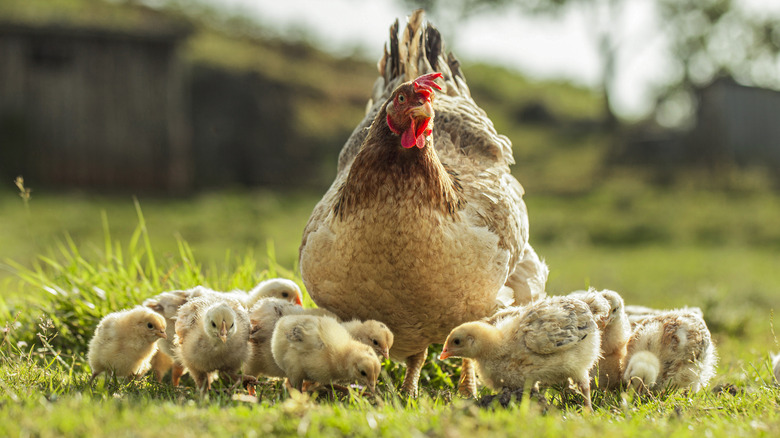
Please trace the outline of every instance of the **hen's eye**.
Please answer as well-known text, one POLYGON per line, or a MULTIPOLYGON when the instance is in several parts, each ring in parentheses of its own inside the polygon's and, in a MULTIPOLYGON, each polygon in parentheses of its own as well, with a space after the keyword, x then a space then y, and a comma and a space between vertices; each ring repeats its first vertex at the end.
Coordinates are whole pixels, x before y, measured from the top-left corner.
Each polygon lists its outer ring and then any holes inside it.
POLYGON ((456 339, 452 342, 456 345, 460 345, 460 340, 458 339, 456 339))
POLYGON ((405 100, 405 96, 403 94, 399 94, 398 97, 398 101, 399 103, 403 103, 405 100))
POLYGON ((150 321, 149 323, 148 321, 147 326, 149 329, 153 329, 154 328, 152 323, 150 321))
POLYGON ((378 341, 377 340, 373 340, 373 344, 376 345, 378 345, 378 341))
POLYGON ((361 375, 363 376, 367 376, 366 372, 365 371, 361 371, 361 375))
POLYGON ((289 293, 287 292, 283 292, 282 295, 285 299, 286 298, 289 296, 289 293))

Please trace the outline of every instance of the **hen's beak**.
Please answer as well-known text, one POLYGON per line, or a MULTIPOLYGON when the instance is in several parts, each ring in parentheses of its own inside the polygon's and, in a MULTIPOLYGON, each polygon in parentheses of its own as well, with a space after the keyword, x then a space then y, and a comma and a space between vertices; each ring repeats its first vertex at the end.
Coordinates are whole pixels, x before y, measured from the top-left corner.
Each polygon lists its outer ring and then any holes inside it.
POLYGON ((228 333, 226 321, 223 320, 221 327, 219 336, 223 343, 226 343, 227 339, 227 333, 228 333))
POLYGON ((425 100, 425 102, 421 105, 414 107, 410 109, 410 116, 418 120, 423 119, 430 119, 434 114, 431 102, 429 100, 425 100))
POLYGON ((444 360, 452 356, 445 346, 441 353, 439 357, 439 360, 444 360))

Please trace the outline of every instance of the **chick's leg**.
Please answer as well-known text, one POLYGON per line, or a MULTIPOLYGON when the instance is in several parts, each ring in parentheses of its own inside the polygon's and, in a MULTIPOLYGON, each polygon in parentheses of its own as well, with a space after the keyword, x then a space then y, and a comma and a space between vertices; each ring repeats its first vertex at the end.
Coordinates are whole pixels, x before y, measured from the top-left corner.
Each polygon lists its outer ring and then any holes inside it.
POLYGON ((462 369, 458 388, 458 392, 462 397, 475 398, 477 391, 475 371, 474 361, 469 359, 464 358, 462 364, 462 369))
POLYGON ((589 411, 593 412, 593 409, 591 401, 590 380, 586 375, 585 378, 580 380, 578 385, 581 392, 584 397, 585 401, 585 408, 589 411))
POLYGON ((427 356, 427 346, 426 349, 414 355, 407 357, 406 362, 406 367, 407 367, 404 379, 400 391, 412 397, 417 397, 418 393, 418 384, 421 370, 427 356))
POLYGON ((171 378, 171 382, 173 386, 177 386, 179 385, 181 376, 184 374, 184 368, 181 364, 177 363, 172 364, 171 378))

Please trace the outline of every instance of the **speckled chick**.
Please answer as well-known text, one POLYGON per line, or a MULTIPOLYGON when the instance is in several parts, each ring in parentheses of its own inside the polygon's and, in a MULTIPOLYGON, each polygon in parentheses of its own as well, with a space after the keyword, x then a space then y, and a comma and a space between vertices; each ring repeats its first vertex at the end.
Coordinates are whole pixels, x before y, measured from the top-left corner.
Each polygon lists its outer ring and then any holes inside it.
POLYGON ((248 344, 250 325, 246 310, 240 302, 227 296, 218 297, 212 294, 207 294, 190 300, 180 308, 176 318, 175 356, 189 371, 199 388, 204 391, 210 388, 210 372, 219 371, 234 379, 238 378, 237 374, 248 356, 248 344))
POLYGON ((631 329, 625 312, 623 299, 617 292, 606 289, 599 291, 592 288, 587 291, 578 291, 568 295, 573 297, 582 299, 590 306, 601 332, 601 357, 596 368, 591 370, 591 377, 598 377, 597 381, 600 388, 605 389, 613 389, 621 384, 627 345, 631 333, 631 329))
POLYGON ((166 323, 163 317, 147 308, 139 306, 131 309, 109 314, 100 321, 89 344, 88 359, 92 372, 90 383, 103 371, 112 372, 117 376, 135 378, 144 374, 150 369, 150 361, 157 349, 156 344, 157 340, 166 337, 166 323))
POLYGON ((275 361, 283 370, 294 388, 301 390, 304 379, 325 384, 357 382, 368 386, 370 390, 374 390, 376 381, 381 370, 381 365, 372 348, 354 339, 344 327, 334 318, 308 315, 292 315, 283 317, 277 322, 272 339, 272 350, 275 361))
POLYGON ((265 298, 276 298, 288 301, 302 307, 302 293, 298 285, 292 280, 281 278, 273 278, 261 282, 249 291, 246 306, 249 310, 256 304, 258 300, 265 298))
POLYGON ((684 307, 680 309, 656 309, 639 305, 625 305, 625 312, 632 331, 639 322, 649 317, 660 315, 675 310, 690 312, 694 313, 703 318, 703 311, 698 307, 684 307))
POLYGON ((691 390, 695 392, 706 386, 715 373, 717 358, 715 348, 709 331, 703 319, 696 311, 677 310, 645 318, 637 324, 628 343, 625 370, 622 378, 629 386, 639 391, 661 389, 672 387, 691 390))
MULTIPOLYGON (((520 398, 526 382, 543 385, 566 384, 570 378, 578 385, 585 398, 585 406, 591 410, 589 372, 599 358, 600 338, 597 326, 587 305, 578 299, 566 297, 551 297, 518 309, 518 313, 500 318, 495 326, 482 321, 465 323, 457 327, 449 334, 440 358, 462 357, 475 359, 477 372, 482 382, 493 390, 502 391, 499 399, 503 405, 507 404, 513 394, 520 398)), ((493 396, 488 396, 481 403, 492 400, 493 396)))

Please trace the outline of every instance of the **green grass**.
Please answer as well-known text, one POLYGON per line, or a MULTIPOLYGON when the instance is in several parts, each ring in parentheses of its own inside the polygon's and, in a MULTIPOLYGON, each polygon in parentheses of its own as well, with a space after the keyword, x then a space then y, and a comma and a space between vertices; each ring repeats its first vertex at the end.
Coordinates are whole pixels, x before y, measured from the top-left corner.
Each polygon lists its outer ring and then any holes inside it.
POLYGON ((772 436, 780 433, 780 390, 772 383, 768 352, 780 350, 772 327, 780 289, 778 232, 774 226, 780 204, 777 195, 762 191, 740 193, 659 189, 617 184, 577 196, 527 196, 535 247, 552 267, 547 290, 556 294, 591 285, 619 290, 629 303, 666 307, 689 305, 702 307, 717 344, 721 361, 713 385, 732 384, 737 393, 704 391, 695 395, 673 392, 639 399, 631 394, 594 392, 594 414, 581 414, 577 405, 551 389, 545 393, 553 407, 545 411, 534 401, 525 401, 507 410, 481 410, 452 394, 458 366, 430 360, 423 373, 423 397, 410 401, 398 397, 394 390, 404 369, 397 365, 386 365, 379 399, 315 400, 306 397, 290 399, 277 382, 263 382, 258 389, 259 403, 234 400, 223 388, 202 400, 191 385, 176 389, 147 380, 89 387, 85 348, 96 322, 107 312, 132 305, 162 290, 204 284, 220 289, 247 288, 266 276, 287 275, 301 282, 294 263, 300 232, 318 195, 223 191, 182 200, 154 198, 95 197, 75 194, 33 193, 27 207, 15 193, 0 193, 0 246, 5 274, 0 281, 0 323, 6 328, 0 348, 0 436, 116 435, 157 436, 299 434, 325 436, 349 434, 357 436, 466 435, 516 436, 519 432, 542 436, 592 436, 598 434, 650 436, 772 436))

